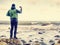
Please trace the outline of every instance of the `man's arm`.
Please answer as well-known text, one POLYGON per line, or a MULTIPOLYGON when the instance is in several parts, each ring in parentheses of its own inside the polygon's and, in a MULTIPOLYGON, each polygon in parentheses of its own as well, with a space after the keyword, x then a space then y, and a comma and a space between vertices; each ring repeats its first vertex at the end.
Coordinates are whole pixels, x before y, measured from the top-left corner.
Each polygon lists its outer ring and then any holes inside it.
POLYGON ((7 16, 10 16, 9 10, 7 13, 7 16))
POLYGON ((16 13, 22 13, 22 7, 20 5, 19 9, 20 7, 20 12, 19 10, 15 10, 18 12, 16 13))

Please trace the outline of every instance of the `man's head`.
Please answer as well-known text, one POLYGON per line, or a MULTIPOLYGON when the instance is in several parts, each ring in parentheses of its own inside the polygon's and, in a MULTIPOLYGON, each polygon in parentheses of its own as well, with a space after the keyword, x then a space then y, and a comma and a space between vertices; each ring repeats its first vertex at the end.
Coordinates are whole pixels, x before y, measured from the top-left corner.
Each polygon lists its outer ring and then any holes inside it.
POLYGON ((16 4, 12 4, 11 8, 12 10, 16 8, 15 5, 16 4))

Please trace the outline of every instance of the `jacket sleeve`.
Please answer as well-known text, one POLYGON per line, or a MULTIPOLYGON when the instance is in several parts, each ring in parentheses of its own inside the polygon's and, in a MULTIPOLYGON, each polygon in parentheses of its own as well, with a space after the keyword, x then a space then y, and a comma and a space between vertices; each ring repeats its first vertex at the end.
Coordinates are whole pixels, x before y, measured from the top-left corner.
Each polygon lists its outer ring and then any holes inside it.
POLYGON ((22 9, 20 10, 16 10, 17 13, 22 13, 22 9))
POLYGON ((10 16, 9 10, 7 13, 7 16, 10 16))

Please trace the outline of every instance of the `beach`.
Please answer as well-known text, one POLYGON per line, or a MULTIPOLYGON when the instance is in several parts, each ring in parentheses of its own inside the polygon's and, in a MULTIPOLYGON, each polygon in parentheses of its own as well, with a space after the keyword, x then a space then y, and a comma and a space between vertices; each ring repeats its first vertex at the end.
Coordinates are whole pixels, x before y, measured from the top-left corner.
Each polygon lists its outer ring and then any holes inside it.
MULTIPOLYGON (((29 42, 29 40, 35 41, 39 41, 40 42, 42 37, 43 39, 44 37, 44 42, 49 45, 49 40, 54 40, 56 43, 57 40, 55 39, 60 39, 60 38, 55 37, 53 36, 60 35, 59 30, 60 29, 59 26, 58 26, 51 24, 46 26, 36 25, 18 25, 17 36, 20 40, 25 40, 28 44, 29 42)), ((5 38, 9 39, 10 33, 10 25, 0 25, 0 38, 5 38)))

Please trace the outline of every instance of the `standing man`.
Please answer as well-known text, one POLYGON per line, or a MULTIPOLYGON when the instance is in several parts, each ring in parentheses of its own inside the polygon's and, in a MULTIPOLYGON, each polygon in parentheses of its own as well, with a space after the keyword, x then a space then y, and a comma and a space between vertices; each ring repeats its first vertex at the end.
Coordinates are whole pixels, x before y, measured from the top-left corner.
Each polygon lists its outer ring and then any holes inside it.
POLYGON ((13 5, 12 3, 11 9, 7 12, 7 16, 10 16, 11 27, 10 32, 10 39, 13 38, 13 30, 14 32, 14 38, 17 39, 16 35, 17 31, 18 19, 18 13, 22 13, 22 7, 20 5, 19 9, 20 7, 20 10, 17 10, 14 3, 13 5))

